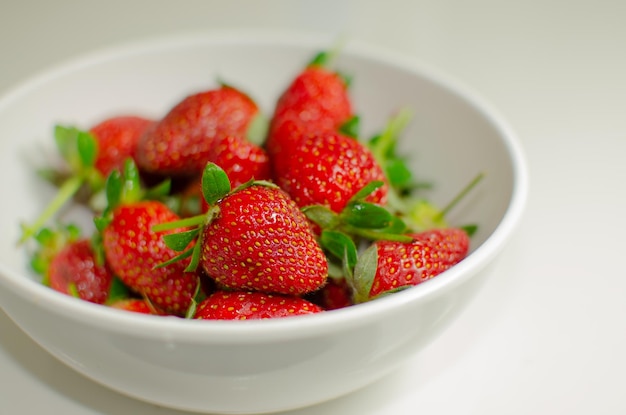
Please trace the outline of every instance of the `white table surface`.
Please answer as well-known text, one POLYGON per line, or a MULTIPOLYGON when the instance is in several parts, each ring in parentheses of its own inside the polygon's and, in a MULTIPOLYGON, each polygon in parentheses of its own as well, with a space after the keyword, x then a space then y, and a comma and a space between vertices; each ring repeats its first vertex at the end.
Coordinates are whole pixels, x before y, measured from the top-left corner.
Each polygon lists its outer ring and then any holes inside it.
MULTIPOLYGON (((569 414, 626 414, 626 271, 623 264, 626 246, 626 3, 620 0, 540 1, 457 0, 315 1, 154 1, 110 0, 103 2, 62 0, 50 1, 0 0, 0 94, 47 67, 93 49, 156 35, 227 28, 273 27, 335 32, 410 54, 464 82, 488 100, 504 115, 520 137, 528 158, 532 189, 523 223, 500 259, 498 271, 467 310, 441 337, 398 371, 363 390, 328 403, 287 413, 293 415, 350 414, 372 415, 395 414, 569 414)), ((179 412, 128 399, 83 378, 50 356, 26 336, 0 311, 0 414, 130 415, 183 415, 179 412)))

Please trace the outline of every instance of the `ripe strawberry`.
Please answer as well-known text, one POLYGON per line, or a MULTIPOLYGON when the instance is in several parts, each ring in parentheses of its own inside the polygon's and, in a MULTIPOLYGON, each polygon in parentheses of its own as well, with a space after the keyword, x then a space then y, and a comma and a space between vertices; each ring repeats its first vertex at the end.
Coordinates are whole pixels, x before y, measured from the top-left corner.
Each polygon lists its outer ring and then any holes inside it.
POLYGON ((199 304, 194 315, 194 319, 231 320, 262 319, 279 318, 318 313, 323 311, 320 307, 302 298, 279 295, 275 295, 258 292, 238 291, 217 291, 208 297, 199 304))
POLYGON ((246 289, 297 295, 316 290, 325 283, 327 272, 327 266, 325 258, 310 229, 307 219, 288 196, 279 189, 260 185, 254 185, 227 196, 218 202, 219 216, 206 227, 203 234, 202 259, 201 263, 205 271, 219 283, 232 289, 246 289))
MULTIPOLYGON (((192 254, 192 264, 199 263, 204 272, 216 281, 218 286, 236 290, 249 290, 298 295, 316 290, 325 283, 329 271, 326 258, 313 233, 307 218, 288 195, 272 183, 256 181, 232 190, 227 176, 221 168, 213 163, 208 163, 202 178, 203 194, 210 207, 207 213, 183 221, 188 225, 192 223, 199 225, 192 231, 180 234, 180 242, 169 237, 170 246, 186 246, 189 240, 187 235, 199 235, 201 242, 195 246, 192 254)), ((180 225, 175 222, 166 226, 158 226, 159 230, 170 229, 180 225)))
POLYGON ((291 146, 295 141, 294 137, 299 137, 305 134, 327 131, 336 131, 340 126, 353 117, 352 105, 347 92, 347 84, 344 78, 327 67, 330 56, 325 53, 321 53, 297 75, 278 99, 271 121, 266 147, 270 156, 273 160, 273 167, 279 176, 285 172, 284 163, 290 156, 291 146))
MULTIPOLYGON (((371 153, 362 143, 355 139, 336 132, 326 132, 303 136, 293 148, 293 152, 287 161, 288 168, 283 175, 276 177, 277 184, 287 192, 296 202, 301 207, 316 204, 327 206, 334 212, 340 212, 354 195, 366 185, 373 181, 387 182, 383 172, 371 153)), ((384 184, 367 197, 367 201, 380 204, 385 204, 388 186, 384 184)))
POLYGON ((56 231, 46 228, 42 229, 36 237, 38 244, 38 249, 34 255, 32 261, 33 268, 44 277, 44 283, 59 292, 79 298, 86 301, 101 304, 108 300, 113 280, 113 273, 106 263, 97 257, 90 240, 80 236, 78 228, 71 226, 56 231))
POLYGON ((227 174, 233 188, 247 182, 252 179, 259 180, 268 180, 271 178, 270 171, 270 163, 269 158, 265 150, 260 146, 238 136, 234 136, 230 135, 225 137, 217 142, 211 153, 209 160, 222 168, 227 174))
POLYGON ((109 118, 97 124, 90 129, 90 133, 96 138, 98 145, 98 154, 93 165, 105 178, 114 169, 122 169, 126 158, 133 157, 138 142, 140 138, 148 128, 154 124, 153 120, 142 117, 129 115, 123 115, 109 118))
POLYGON ((166 246, 162 235, 153 231, 152 227, 160 223, 178 220, 180 218, 160 201, 140 201, 120 205, 113 210, 111 222, 102 230, 102 241, 107 261, 116 274, 125 284, 138 293, 145 296, 157 307, 173 314, 184 315, 195 293, 198 282, 197 276, 193 273, 185 272, 186 263, 183 261, 156 268, 160 264, 167 262, 177 255, 175 251, 166 246))
POLYGON ((361 302, 366 301, 387 293, 419 284, 440 274, 465 258, 469 249, 469 237, 465 230, 458 228, 446 228, 426 231, 410 235, 414 241, 407 243, 392 241, 376 241, 360 257, 355 268, 352 283, 355 290, 355 302, 361 302))
POLYGON ((209 157, 211 151, 218 141, 229 135, 245 137, 249 128, 255 125, 253 121, 259 114, 259 109, 252 99, 237 89, 226 85, 219 88, 190 95, 177 104, 152 128, 140 139, 135 157, 141 170, 166 175, 191 175, 200 174, 209 157))
POLYGON ((138 173, 134 164, 128 159, 123 175, 114 173, 109 177, 107 184, 107 194, 109 198, 109 205, 101 217, 95 219, 100 235, 105 257, 111 268, 123 283, 139 294, 145 297, 157 308, 170 314, 184 315, 191 304, 198 285, 198 278, 195 273, 185 272, 186 261, 178 261, 162 266, 179 254, 167 246, 163 238, 174 230, 162 233, 158 233, 153 230, 154 226, 164 222, 176 221, 180 218, 160 200, 142 200, 138 180, 138 173))

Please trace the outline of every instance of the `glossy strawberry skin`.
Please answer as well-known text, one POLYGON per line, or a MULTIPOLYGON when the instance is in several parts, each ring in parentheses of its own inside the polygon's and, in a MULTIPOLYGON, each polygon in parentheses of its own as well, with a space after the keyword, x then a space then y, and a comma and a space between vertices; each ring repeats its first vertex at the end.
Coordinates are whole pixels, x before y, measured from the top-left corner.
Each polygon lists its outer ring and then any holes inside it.
POLYGON ((184 315, 191 302, 198 283, 198 277, 193 273, 184 272, 187 261, 180 261, 164 267, 156 268, 156 266, 173 258, 177 253, 165 245, 163 236, 169 232, 156 233, 151 228, 157 224, 178 220, 178 216, 162 203, 155 201, 141 201, 134 203, 123 204, 114 209, 111 222, 103 231, 102 238, 106 258, 112 269, 125 284, 138 293, 145 296, 156 306, 171 314, 184 315))
POLYGON ((270 168, 270 160, 265 150, 261 147, 241 137, 230 135, 218 140, 210 155, 209 160, 224 169, 230 181, 233 188, 247 182, 252 179, 259 180, 267 180, 271 179, 270 168))
POLYGON ((277 128, 279 123, 288 119, 300 122, 304 125, 312 125, 316 128, 335 129, 352 116, 352 107, 345 82, 337 73, 318 65, 313 65, 308 67, 297 76, 283 93, 277 102, 272 120, 271 130, 277 128))
POLYGON ((218 204, 219 213, 215 219, 204 228, 201 263, 203 270, 220 285, 233 289, 249 290, 298 295, 316 290, 325 283, 328 271, 327 261, 311 230, 309 222, 293 201, 279 188, 254 185, 224 197, 218 204))
POLYGON ((278 175, 284 174, 285 170, 284 163, 290 156, 292 147, 299 137, 306 134, 327 131, 336 131, 339 127, 353 116, 352 106, 344 80, 337 74, 321 66, 314 65, 308 67, 297 76, 282 94, 277 103, 271 121, 266 146, 269 154, 273 161, 272 166, 278 175))
POLYGON ((107 300, 113 276, 112 272, 106 264, 98 264, 89 240, 85 239, 79 239, 66 245, 57 253, 48 266, 47 275, 50 287, 57 291, 70 295, 74 291, 69 287, 73 286, 80 299, 99 304, 103 304, 107 300))
POLYGON ((388 188, 385 176, 381 168, 370 151, 359 141, 336 132, 327 132, 303 136, 294 148, 293 153, 289 160, 289 167, 283 175, 275 178, 278 185, 286 191, 300 207, 316 204, 325 205, 335 212, 340 212, 346 205, 350 198, 371 181, 381 181, 386 183, 368 196, 367 201, 380 204, 386 203, 388 188))
POLYGON ((245 137, 248 128, 253 119, 258 113, 258 106, 247 96, 233 87, 223 87, 190 95, 176 105, 152 128, 139 140, 135 156, 138 165, 142 171, 164 175, 192 175, 201 173, 217 140, 229 135, 245 137))
POLYGON ((308 301, 298 297, 275 295, 258 292, 236 291, 217 291, 209 296, 198 305, 194 318, 199 319, 224 320, 239 320, 262 319, 280 318, 318 313, 324 311, 320 307, 308 301))
POLYGON ((153 120, 138 116, 129 115, 112 117, 102 121, 91 128, 90 133, 95 137, 98 144, 98 153, 95 162, 96 169, 106 177, 114 169, 121 169, 125 160, 130 157, 134 156, 138 141, 147 129, 154 124, 153 120))
POLYGON ((378 252, 378 266, 370 292, 370 297, 374 297, 380 294, 400 287, 417 285, 438 275, 458 263, 467 256, 469 249, 469 237, 464 230, 456 228, 448 228, 444 229, 436 229, 411 235, 414 239, 414 242, 407 243, 388 241, 379 241, 375 242, 378 252))

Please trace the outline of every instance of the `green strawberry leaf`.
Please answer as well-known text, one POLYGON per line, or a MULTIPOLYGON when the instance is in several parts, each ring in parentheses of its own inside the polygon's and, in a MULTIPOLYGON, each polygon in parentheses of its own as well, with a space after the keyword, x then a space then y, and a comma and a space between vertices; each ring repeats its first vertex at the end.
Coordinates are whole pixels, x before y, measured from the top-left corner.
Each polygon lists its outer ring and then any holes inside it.
POLYGON ((170 194, 172 185, 170 178, 164 180, 160 183, 155 186, 145 190, 143 197, 145 199, 164 199, 170 194))
POLYGON ((193 253, 194 250, 195 249, 191 248, 174 257, 167 261, 162 262, 154 266, 155 269, 162 268, 168 266, 181 260, 190 257, 193 253))
POLYGON ((90 167, 94 166, 95 161, 98 153, 98 145, 97 141, 93 135, 87 132, 82 131, 78 131, 77 136, 77 145, 78 153, 82 166, 90 167))
POLYGON ((392 215, 392 219, 386 228, 380 230, 383 232, 395 234, 403 234, 408 233, 409 229, 406 223, 398 216, 392 215))
POLYGON ((123 168, 123 178, 122 201, 126 203, 136 202, 142 199, 144 195, 144 191, 141 185, 141 179, 139 171, 132 157, 125 160, 123 168))
POLYGON ((113 170, 107 178, 105 186, 105 190, 107 202, 107 207, 104 211, 110 212, 121 203, 124 185, 122 174, 117 170, 113 170))
POLYGON ((460 227, 462 230, 466 232, 469 237, 471 237, 476 233, 478 229, 478 225, 476 224, 468 224, 460 227))
POLYGON ((214 163, 210 162, 205 166, 202 177, 202 190, 203 196, 209 205, 214 205, 219 200, 228 194, 231 189, 231 183, 223 169, 214 163))
POLYGON ((307 65, 308 66, 326 66, 332 58, 332 54, 326 51, 321 51, 314 56, 307 65))
POLYGON ((310 205, 304 207, 301 209, 308 219, 312 221, 318 225, 323 229, 330 229, 335 227, 338 223, 339 219, 339 215, 326 206, 320 205, 310 205))
POLYGON ((192 319, 195 315, 197 309, 197 305, 206 297, 202 289, 201 290, 201 285, 200 278, 197 278, 196 290, 192 298, 190 305, 185 314, 185 319, 192 319))
POLYGON ((163 239, 166 245, 167 246, 175 251, 184 251, 189 245, 198 235, 200 231, 199 227, 191 230, 178 233, 168 234, 163 236, 163 239))
POLYGON ((115 302, 126 298, 130 295, 130 291, 128 287, 116 276, 112 278, 111 285, 110 284, 109 293, 105 304, 111 304, 115 302))
POLYGON ((57 149, 64 160, 65 160, 75 171, 79 164, 79 159, 77 155, 77 148, 76 139, 78 131, 76 128, 57 125, 54 128, 54 138, 57 149))
POLYGON ((400 193, 411 188, 413 184, 413 175, 405 160, 398 158, 391 158, 387 160, 385 167, 385 174, 389 181, 390 185, 398 189, 400 193))
POLYGON ((324 230, 320 236, 320 244, 327 250, 337 258, 343 261, 344 265, 344 268, 353 269, 357 260, 357 249, 353 240, 343 232, 324 230))
POLYGON ((356 202, 351 202, 342 210, 341 215, 342 219, 348 224, 355 227, 369 229, 378 229, 388 227, 393 219, 393 215, 388 210, 381 206, 376 204, 367 202, 355 201, 356 202))
POLYGON ((355 115, 342 124, 339 128, 339 132, 344 135, 354 138, 358 138, 360 133, 360 117, 355 115))
POLYGON ((375 277, 378 265, 378 249, 376 244, 371 244, 359 257, 355 265, 353 275, 349 280, 350 286, 351 284, 354 294, 354 301, 357 303, 367 302, 370 298, 370 293, 375 277))
POLYGON ((202 249, 202 235, 200 235, 199 239, 196 243, 192 250, 191 258, 190 262, 184 271, 188 272, 192 272, 196 270, 199 264, 201 259, 202 249))

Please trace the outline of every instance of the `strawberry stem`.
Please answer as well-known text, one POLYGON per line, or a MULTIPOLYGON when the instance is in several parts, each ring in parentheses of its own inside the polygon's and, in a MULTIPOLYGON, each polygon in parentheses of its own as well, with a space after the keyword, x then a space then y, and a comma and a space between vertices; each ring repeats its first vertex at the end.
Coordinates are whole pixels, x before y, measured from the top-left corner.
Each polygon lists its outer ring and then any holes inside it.
POLYGON ((413 242, 413 238, 410 235, 395 233, 366 229, 359 227, 355 227, 344 223, 343 228, 347 233, 355 235, 360 236, 373 241, 382 240, 386 240, 407 243, 413 242))
POLYGON ((485 175, 483 172, 480 172, 443 208, 435 218, 435 220, 442 220, 458 203, 461 200, 482 180, 485 175))
POLYGON ((62 184, 53 200, 33 223, 29 226, 24 226, 22 235, 17 244, 22 244, 36 234, 56 212, 70 200, 78 191, 86 179, 83 175, 71 177, 62 184))
POLYGON ((195 216, 178 220, 171 222, 167 222, 154 225, 151 229, 155 232, 159 232, 181 228, 190 227, 196 227, 202 225, 206 221, 207 215, 205 214, 201 214, 195 216))

